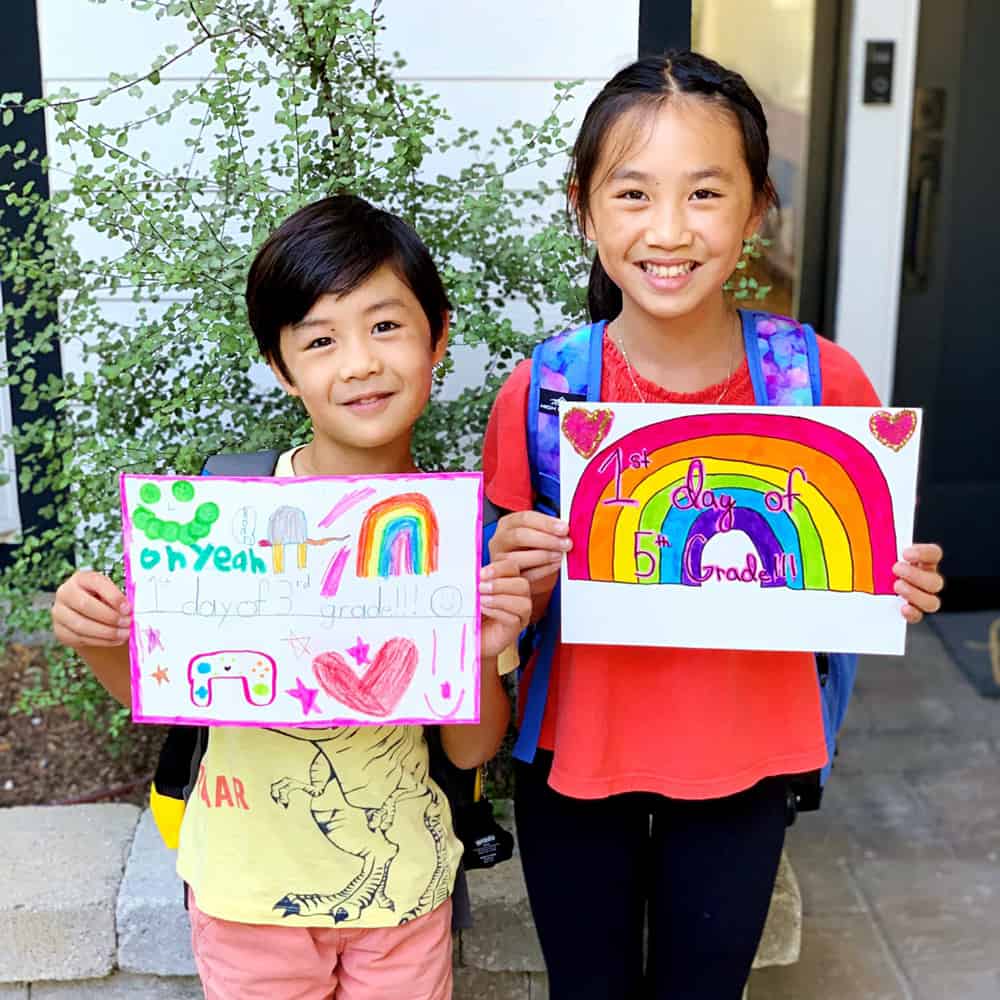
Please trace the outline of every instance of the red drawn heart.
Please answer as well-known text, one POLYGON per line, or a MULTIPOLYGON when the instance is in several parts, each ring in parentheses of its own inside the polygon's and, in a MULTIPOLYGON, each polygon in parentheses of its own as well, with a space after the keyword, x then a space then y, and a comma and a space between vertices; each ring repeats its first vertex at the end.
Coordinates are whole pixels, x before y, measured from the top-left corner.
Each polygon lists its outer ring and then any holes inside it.
POLYGON ((879 442, 895 451, 900 451, 911 438, 917 426, 917 413, 911 409, 904 409, 895 413, 890 413, 883 410, 878 411, 870 417, 869 425, 871 433, 879 442))
POLYGON ((360 678, 339 653, 332 651, 322 653, 315 657, 312 665, 314 674, 323 690, 341 703, 369 715, 382 718, 387 717, 400 701, 414 675, 418 662, 418 651, 414 641, 403 638, 393 638, 383 644, 365 673, 360 678))

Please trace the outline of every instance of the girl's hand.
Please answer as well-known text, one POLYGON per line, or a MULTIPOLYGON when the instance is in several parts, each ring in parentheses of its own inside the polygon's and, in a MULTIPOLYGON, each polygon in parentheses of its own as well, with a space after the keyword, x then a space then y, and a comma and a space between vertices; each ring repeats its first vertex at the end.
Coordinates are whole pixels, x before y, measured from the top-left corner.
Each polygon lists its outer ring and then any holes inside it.
POLYGON ((522 511, 505 515, 499 520, 496 531, 489 544, 491 560, 512 559, 519 573, 530 583, 532 594, 551 592, 561 566, 562 558, 573 546, 568 536, 569 528, 565 522, 536 511, 522 511))
POLYGON ((893 569, 897 579, 894 586, 895 592, 907 601, 901 610, 908 623, 915 624, 921 621, 925 613, 936 613, 942 605, 938 596, 944 585, 944 579, 937 570, 943 555, 942 547, 935 544, 914 544, 902 552, 902 560, 894 565, 893 569))
POLYGON ((125 596, 107 576, 93 571, 77 571, 58 588, 51 614, 55 635, 59 642, 74 649, 93 647, 119 647, 128 640, 131 621, 131 611, 125 596))
POLYGON ((484 659, 497 657, 500 653, 517 640, 522 630, 529 624, 532 608, 529 582, 519 574, 516 563, 509 558, 483 566, 480 576, 481 629, 480 634, 481 655, 484 659))

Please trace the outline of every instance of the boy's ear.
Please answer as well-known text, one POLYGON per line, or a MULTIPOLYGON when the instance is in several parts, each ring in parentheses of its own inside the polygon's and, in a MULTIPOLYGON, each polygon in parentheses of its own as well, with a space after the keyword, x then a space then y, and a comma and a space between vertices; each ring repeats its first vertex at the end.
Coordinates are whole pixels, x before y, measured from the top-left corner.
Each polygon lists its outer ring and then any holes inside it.
POLYGON ((290 378, 283 372, 281 367, 275 358, 269 357, 267 362, 278 383, 285 392, 290 395, 296 397, 300 396, 300 392, 290 378))
POLYGON ((444 359, 448 346, 450 327, 450 314, 446 311, 443 315, 443 320, 441 333, 432 353, 432 364, 436 365, 444 359))

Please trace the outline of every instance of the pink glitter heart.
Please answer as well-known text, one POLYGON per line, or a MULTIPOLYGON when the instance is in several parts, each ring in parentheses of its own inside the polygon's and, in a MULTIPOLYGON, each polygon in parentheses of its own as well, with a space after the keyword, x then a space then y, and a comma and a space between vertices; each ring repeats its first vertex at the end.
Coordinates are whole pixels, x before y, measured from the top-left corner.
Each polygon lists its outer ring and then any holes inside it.
POLYGON ((869 425, 871 433, 882 444, 897 452, 901 450, 911 438, 917 426, 917 413, 911 409, 905 409, 895 413, 879 410, 870 417, 869 425))
POLYGON ((577 452, 585 459, 592 457, 610 432, 614 417, 613 411, 603 409, 590 410, 574 407, 564 414, 561 425, 563 433, 577 452))

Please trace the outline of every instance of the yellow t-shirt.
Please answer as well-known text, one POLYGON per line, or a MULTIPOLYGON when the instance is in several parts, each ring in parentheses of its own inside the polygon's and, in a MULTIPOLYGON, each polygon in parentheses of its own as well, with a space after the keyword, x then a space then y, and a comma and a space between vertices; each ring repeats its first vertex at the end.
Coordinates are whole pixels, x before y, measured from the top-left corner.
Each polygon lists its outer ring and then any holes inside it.
MULTIPOLYGON (((428 750, 421 726, 364 726, 315 729, 265 729, 213 726, 198 778, 183 816, 177 866, 180 877, 192 888, 199 909, 210 915, 238 922, 308 926, 387 927, 426 914, 450 897, 462 851, 445 795, 428 774, 428 750)), ((274 475, 292 476, 291 451, 280 457, 274 475)))

